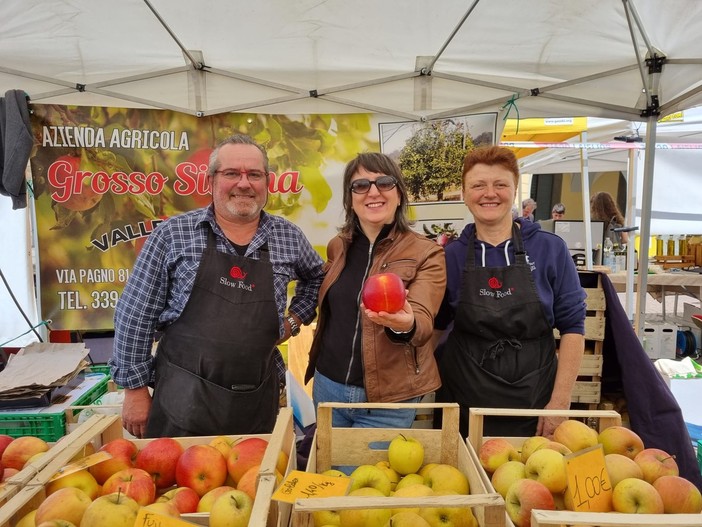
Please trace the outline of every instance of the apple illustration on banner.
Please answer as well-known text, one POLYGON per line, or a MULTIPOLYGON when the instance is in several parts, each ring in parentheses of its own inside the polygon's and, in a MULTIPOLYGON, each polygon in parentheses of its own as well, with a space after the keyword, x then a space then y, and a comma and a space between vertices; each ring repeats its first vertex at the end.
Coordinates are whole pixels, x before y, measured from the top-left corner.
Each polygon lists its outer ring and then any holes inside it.
POLYGON ((380 273, 368 277, 364 284, 362 292, 362 301, 365 307, 375 312, 380 312, 395 313, 401 310, 404 305, 406 298, 406 288, 401 278, 394 273, 380 273))

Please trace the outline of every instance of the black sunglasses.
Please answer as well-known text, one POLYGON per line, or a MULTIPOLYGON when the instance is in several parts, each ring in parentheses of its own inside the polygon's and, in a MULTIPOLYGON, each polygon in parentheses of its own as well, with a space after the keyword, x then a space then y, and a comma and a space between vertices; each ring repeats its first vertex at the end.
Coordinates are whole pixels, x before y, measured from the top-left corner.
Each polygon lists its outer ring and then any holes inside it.
POLYGON ((388 191, 392 189, 397 185, 397 181, 395 177, 386 175, 377 178, 376 180, 363 179, 359 179, 351 182, 350 191, 356 194, 365 194, 369 192, 373 184, 380 191, 388 191))

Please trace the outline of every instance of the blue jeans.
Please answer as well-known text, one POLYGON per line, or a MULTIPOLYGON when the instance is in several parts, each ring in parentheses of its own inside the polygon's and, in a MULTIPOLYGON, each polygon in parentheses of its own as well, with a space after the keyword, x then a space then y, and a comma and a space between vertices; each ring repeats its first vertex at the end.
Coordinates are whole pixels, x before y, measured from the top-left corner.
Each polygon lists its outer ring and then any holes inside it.
MULTIPOLYGON (((415 418, 416 409, 338 409, 334 408, 332 412, 332 426, 336 427, 379 428, 410 428, 415 418)), ((313 400, 315 407, 321 402, 361 403, 368 402, 365 389, 357 386, 340 384, 315 371, 313 389, 313 400)), ((418 403, 422 397, 416 397, 401 402, 403 403, 418 403)))

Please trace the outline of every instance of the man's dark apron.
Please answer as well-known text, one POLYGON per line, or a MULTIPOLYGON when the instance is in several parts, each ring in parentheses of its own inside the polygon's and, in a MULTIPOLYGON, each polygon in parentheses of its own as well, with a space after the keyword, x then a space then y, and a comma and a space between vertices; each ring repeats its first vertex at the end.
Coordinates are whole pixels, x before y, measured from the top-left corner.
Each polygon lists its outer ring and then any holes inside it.
MULTIPOLYGON (((437 400, 458 402, 461 407, 460 429, 463 436, 467 435, 469 407, 514 408, 543 408, 549 401, 554 383, 557 365, 553 332, 538 296, 525 253, 520 229, 514 224, 512 235, 516 259, 515 265, 495 268, 475 266, 474 234, 469 240, 462 290, 455 318, 454 328, 448 338, 440 364, 440 370, 443 385, 437 393, 437 400)), ((530 436, 535 434, 537 418, 485 418, 484 432, 486 436, 530 436)))
POLYGON ((279 337, 279 320, 274 294, 273 272, 266 244, 262 247, 260 260, 217 252, 214 234, 209 230, 208 244, 198 269, 193 289, 181 316, 167 328, 158 345, 155 370, 156 374, 153 402, 147 426, 146 437, 270 433, 274 426, 279 404, 279 384, 273 361, 275 345, 279 337))

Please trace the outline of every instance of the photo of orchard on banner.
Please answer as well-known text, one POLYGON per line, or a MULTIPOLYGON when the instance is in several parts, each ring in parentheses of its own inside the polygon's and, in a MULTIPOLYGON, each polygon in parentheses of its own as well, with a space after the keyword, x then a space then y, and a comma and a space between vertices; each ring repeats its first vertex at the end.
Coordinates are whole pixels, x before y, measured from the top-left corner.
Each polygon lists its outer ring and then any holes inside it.
POLYGON ((223 114, 199 118, 171 111, 96 107, 79 107, 36 104, 32 116, 36 147, 31 160, 38 246, 40 300, 43 318, 52 320, 52 329, 91 330, 112 329, 114 309, 138 254, 148 236, 163 219, 211 203, 211 198, 206 173, 210 153, 217 143, 233 133, 247 133, 267 148, 271 167, 267 211, 286 217, 301 227, 317 250, 324 256, 326 245, 341 221, 341 178, 344 164, 360 151, 378 151, 377 128, 368 114, 290 116, 255 114, 223 114))

